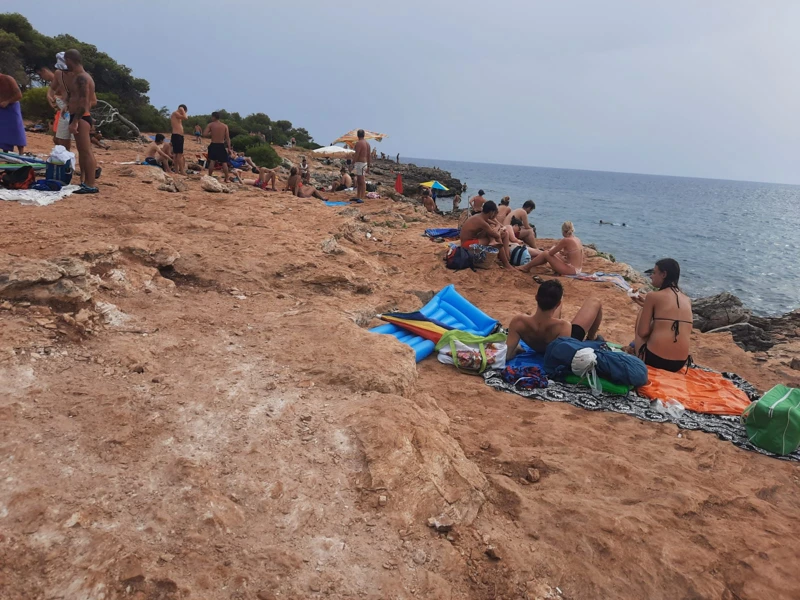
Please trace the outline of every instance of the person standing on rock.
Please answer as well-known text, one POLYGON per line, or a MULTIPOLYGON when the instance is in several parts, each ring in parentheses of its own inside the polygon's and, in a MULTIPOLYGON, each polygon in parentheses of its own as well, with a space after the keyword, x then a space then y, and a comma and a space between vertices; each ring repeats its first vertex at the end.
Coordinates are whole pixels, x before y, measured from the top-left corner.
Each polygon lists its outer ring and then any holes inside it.
POLYGON ((357 185, 357 198, 362 199, 366 198, 366 175, 371 164, 371 157, 370 146, 365 139, 365 133, 363 129, 359 129, 357 133, 358 139, 354 148, 355 152, 354 159, 354 173, 356 177, 357 185))
POLYGON ((23 154, 27 142, 20 105, 22 95, 19 85, 13 77, 0 73, 0 147, 3 151, 12 152, 16 146, 18 153, 23 154))
POLYGON ((80 53, 75 49, 70 49, 64 53, 64 61, 72 77, 69 82, 67 91, 69 118, 69 133, 75 136, 83 182, 75 194, 92 194, 100 192, 95 185, 95 179, 99 174, 91 143, 91 133, 93 122, 90 111, 97 103, 93 78, 84 69, 80 53))
POLYGON ((211 142, 208 147, 208 174, 211 176, 216 165, 219 165, 223 171, 225 184, 229 182, 229 168, 228 163, 229 159, 230 137, 228 126, 220 121, 220 114, 216 111, 211 114, 212 119, 205 129, 204 135, 211 138, 211 142))
POLYGON ((170 118, 171 126, 171 137, 170 141, 174 155, 174 163, 176 172, 182 175, 186 175, 184 155, 184 132, 183 121, 188 119, 186 104, 181 104, 176 111, 172 113, 170 118))

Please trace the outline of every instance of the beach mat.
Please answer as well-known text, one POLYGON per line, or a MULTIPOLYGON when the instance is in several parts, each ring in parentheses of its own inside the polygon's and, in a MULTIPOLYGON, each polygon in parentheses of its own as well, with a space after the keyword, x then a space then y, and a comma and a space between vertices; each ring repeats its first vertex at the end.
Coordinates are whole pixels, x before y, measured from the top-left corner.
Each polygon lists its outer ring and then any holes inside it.
POLYGON ((428 237, 432 239, 440 238, 445 239, 455 239, 459 238, 460 234, 460 229, 456 228, 429 228, 424 230, 424 236, 428 237))
MULTIPOLYGON (((738 416, 698 413, 686 409, 678 420, 667 413, 661 413, 651 407, 651 400, 632 392, 626 396, 622 396, 603 393, 595 395, 585 387, 558 382, 551 382, 547 388, 524 390, 504 382, 500 370, 488 370, 483 375, 485 383, 496 390, 517 394, 526 398, 550 402, 565 402, 589 411, 604 411, 630 415, 644 421, 659 423, 673 423, 681 429, 700 431, 710 433, 743 449, 779 459, 800 462, 800 450, 785 456, 776 455, 755 446, 749 441, 746 429, 738 416)), ((722 375, 745 393, 750 400, 754 401, 759 398, 759 393, 751 384, 734 374, 725 373, 722 375)))
POLYGON ((350 205, 350 202, 342 201, 323 201, 323 203, 327 206, 331 207, 348 206, 350 205))
POLYGON ((637 389, 638 394, 651 399, 676 399, 688 410, 700 413, 739 416, 751 402, 747 395, 719 373, 693 368, 676 373, 669 372, 648 366, 648 384, 637 389))

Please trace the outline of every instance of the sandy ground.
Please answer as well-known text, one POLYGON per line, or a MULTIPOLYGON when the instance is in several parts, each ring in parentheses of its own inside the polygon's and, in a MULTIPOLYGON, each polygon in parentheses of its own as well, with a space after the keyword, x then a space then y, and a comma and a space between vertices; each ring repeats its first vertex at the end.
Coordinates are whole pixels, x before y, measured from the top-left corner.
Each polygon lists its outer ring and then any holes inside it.
MULTIPOLYGON (((416 366, 410 348, 366 331, 376 313, 390 309, 414 310, 425 296, 449 283, 505 325, 516 312, 533 310, 536 284, 524 275, 503 270, 447 272, 440 258, 443 247, 420 237, 423 228, 450 224, 409 204, 378 200, 345 210, 247 187, 228 195, 202 192, 197 178, 189 178, 187 193, 160 192, 145 166, 127 178, 114 162, 135 159, 135 146, 98 153, 104 167, 100 196, 73 196, 45 209, 0 202, 0 271, 41 272, 41 283, 25 290, 8 285, 0 319, 0 591, 2 599, 345 598, 792 599, 799 598, 800 472, 797 466, 740 450, 710 435, 503 394, 430 358, 416 366), (456 523, 448 534, 432 530, 426 520, 444 513, 456 523), (525 481, 528 468, 539 469, 539 482, 525 481)), ((694 335, 695 361, 743 375, 763 389, 784 380, 781 346, 767 363, 743 352, 725 335, 694 335)), ((623 292, 609 285, 565 280, 567 316, 590 294, 604 301, 606 338, 628 341, 636 310, 623 292)), ((50 149, 46 137, 30 135, 32 150, 50 149)), ((615 266, 593 257, 589 265, 612 271, 615 266)))

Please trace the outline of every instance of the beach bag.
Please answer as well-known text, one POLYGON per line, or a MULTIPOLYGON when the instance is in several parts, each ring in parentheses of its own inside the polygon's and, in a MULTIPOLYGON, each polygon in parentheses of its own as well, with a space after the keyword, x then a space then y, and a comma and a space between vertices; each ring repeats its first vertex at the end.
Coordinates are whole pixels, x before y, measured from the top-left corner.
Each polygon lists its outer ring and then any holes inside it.
POLYGON ((45 177, 49 180, 56 180, 61 182, 65 185, 69 185, 73 177, 72 160, 68 160, 64 163, 47 162, 46 165, 45 177))
POLYGON ((470 253, 467 249, 452 243, 444 259, 446 268, 453 270, 460 270, 468 268, 475 270, 473 263, 472 255, 470 253))
POLYGON ((782 385, 776 385, 757 401, 751 404, 744 410, 741 419, 746 428, 749 441, 758 447, 778 455, 785 455, 794 452, 800 445, 800 390, 782 385))
POLYGON ((495 333, 488 336, 481 336, 458 330, 451 330, 444 333, 435 348, 439 352, 438 360, 444 364, 452 364, 459 370, 479 374, 483 373, 487 368, 496 369, 504 369, 507 347, 505 343, 507 338, 505 333, 495 333))
POLYGON ((28 189, 35 183, 35 172, 31 166, 24 166, 20 168, 12 171, 6 171, 0 179, 0 186, 9 189, 19 190, 28 189))
POLYGON ((475 268, 488 269, 496 262, 497 257, 499 254, 499 249, 491 246, 487 246, 480 244, 473 244, 467 249, 472 257, 472 263, 475 268))

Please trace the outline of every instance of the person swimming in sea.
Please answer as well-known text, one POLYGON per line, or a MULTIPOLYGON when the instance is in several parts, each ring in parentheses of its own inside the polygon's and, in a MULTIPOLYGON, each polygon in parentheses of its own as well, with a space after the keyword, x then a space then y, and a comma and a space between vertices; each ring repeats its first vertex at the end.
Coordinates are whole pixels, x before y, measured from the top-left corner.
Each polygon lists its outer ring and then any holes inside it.
POLYGON ((679 288, 680 267, 678 262, 668 257, 656 262, 650 279, 657 291, 644 294, 639 292, 631 296, 632 300, 642 307, 637 317, 633 347, 629 349, 650 366, 672 372, 677 372, 684 368, 690 360, 689 350, 693 319, 691 300, 679 288))

